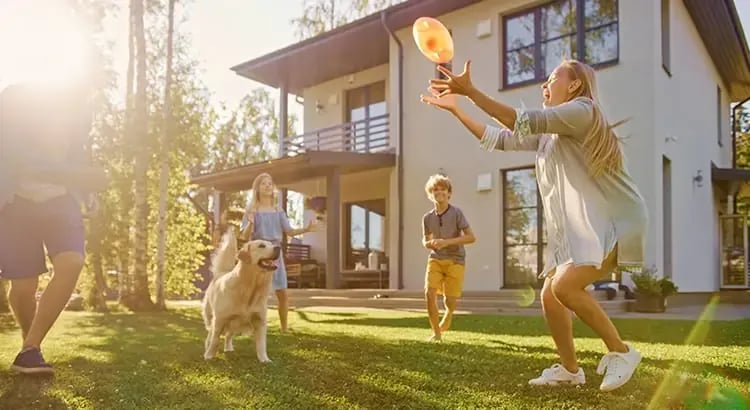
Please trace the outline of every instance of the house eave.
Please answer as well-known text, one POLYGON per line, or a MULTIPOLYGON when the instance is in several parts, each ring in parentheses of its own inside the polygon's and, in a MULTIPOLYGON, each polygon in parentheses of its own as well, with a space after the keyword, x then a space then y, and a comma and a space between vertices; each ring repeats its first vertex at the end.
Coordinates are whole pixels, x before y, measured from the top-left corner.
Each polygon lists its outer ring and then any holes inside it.
POLYGON ((417 18, 424 16, 436 17, 461 8, 477 3, 482 0, 407 0, 384 10, 297 43, 235 66, 231 68, 236 74, 275 88, 285 85, 290 94, 301 95, 303 89, 337 78, 388 63, 390 38, 381 20, 380 13, 387 13, 387 23, 393 31, 412 25, 417 18))
POLYGON ((716 68, 728 89, 728 93, 732 102, 740 101, 750 97, 750 53, 742 25, 733 0, 716 0, 712 1, 700 0, 683 0, 685 5, 716 68))

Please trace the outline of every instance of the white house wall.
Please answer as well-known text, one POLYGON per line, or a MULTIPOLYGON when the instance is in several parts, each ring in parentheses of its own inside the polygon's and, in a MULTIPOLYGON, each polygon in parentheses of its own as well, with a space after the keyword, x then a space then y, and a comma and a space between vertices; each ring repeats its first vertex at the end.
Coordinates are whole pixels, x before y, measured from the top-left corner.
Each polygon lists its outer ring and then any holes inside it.
POLYGON ((346 90, 357 88, 380 81, 386 81, 386 103, 390 113, 392 107, 389 103, 388 63, 356 73, 337 78, 303 90, 304 102, 304 132, 308 132, 337 125, 347 122, 346 113, 346 90), (320 103, 322 109, 317 108, 315 103, 320 103))
MULTIPOLYGON (((690 135, 700 135, 715 143, 715 71, 681 2, 673 1, 673 68, 681 73, 671 79, 674 88, 661 91, 664 85, 655 79, 661 75, 659 2, 650 0, 619 1, 619 64, 598 71, 599 95, 610 121, 632 118, 618 129, 620 136, 628 138, 625 147, 629 168, 648 205, 651 224, 648 235, 646 260, 648 264, 662 265, 661 155, 664 139, 663 124, 673 124, 675 133, 690 135), (655 19, 643 19, 656 13, 655 19), (698 67, 688 72, 687 66, 698 67), (691 89, 692 82, 700 85, 691 89)), ((404 46, 404 202, 410 205, 404 209, 404 282, 406 289, 417 289, 423 286, 426 252, 420 244, 421 216, 431 207, 423 188, 428 176, 443 169, 455 184, 453 202, 464 210, 477 235, 477 242, 467 248, 468 261, 465 290, 497 289, 502 286, 502 188, 499 178, 499 170, 533 164, 533 153, 483 153, 470 134, 449 115, 422 104, 418 100, 434 73, 434 65, 419 54, 408 27, 397 33, 404 46), (491 192, 476 192, 476 176, 485 173, 494 175, 491 192)), ((715 265, 709 252, 717 241, 715 234, 699 235, 694 229, 695 223, 709 231, 714 231, 713 207, 710 198, 710 177, 709 158, 717 162, 728 157, 709 145, 685 144, 684 151, 671 152, 674 182, 674 276, 682 291, 715 290, 715 265), (706 178, 703 189, 692 192, 691 176, 697 168, 702 168, 706 178), (704 275, 704 280, 694 280, 692 273, 704 275)), ((516 106, 523 104, 531 108, 541 108, 539 84, 501 91, 501 13, 515 12, 535 3, 514 1, 487 1, 439 17, 453 33, 456 50, 453 69, 459 72, 466 58, 472 58, 472 72, 475 83, 492 97, 516 106), (491 20, 492 30, 490 37, 476 38, 476 24, 485 19, 491 20)), ((397 78, 396 43, 391 42, 391 79, 397 78)), ((465 101, 462 106, 474 116, 479 116, 478 110, 465 101)), ((391 106, 395 107, 395 80, 391 80, 391 106)))
MULTIPOLYGON (((652 160, 656 166, 653 181, 657 184, 653 192, 656 202, 648 204, 657 210, 652 224, 656 229, 656 249, 663 250, 662 217, 663 191, 660 186, 662 179, 662 154, 671 159, 672 179, 672 252, 673 277, 682 292, 700 292, 717 290, 719 285, 717 207, 711 182, 711 166, 731 167, 731 135, 729 103, 726 89, 682 1, 672 0, 670 5, 671 13, 671 78, 661 67, 660 29, 655 31, 652 40, 656 46, 653 54, 655 113, 655 150, 652 160), (722 88, 721 129, 717 127, 717 86, 722 88), (702 187, 692 181, 698 170, 703 174, 702 187), (719 133, 722 139, 722 147, 718 142, 719 133)), ((651 13, 656 16, 654 25, 660 27, 660 2, 654 2, 651 13)), ((657 266, 663 267, 663 252, 657 252, 657 266)))
MULTIPOLYGON (((617 132, 626 139, 624 147, 629 169, 648 204, 650 224, 647 241, 646 262, 663 269, 662 154, 670 158, 672 170, 672 205, 673 277, 682 292, 715 290, 718 286, 718 244, 716 210, 710 179, 711 162, 720 167, 730 166, 731 148, 727 93, 723 89, 723 148, 718 145, 716 86, 724 87, 682 2, 671 0, 671 78, 661 68, 661 35, 660 2, 655 0, 619 0, 619 63, 597 71, 599 97, 610 122, 631 118, 617 132), (701 169, 704 179, 702 187, 695 187, 691 178, 701 169)), ((398 218, 399 203, 403 206, 403 273, 405 289, 422 289, 427 252, 421 245, 421 216, 432 207, 423 191, 428 176, 441 171, 447 173, 454 183, 453 203, 465 212, 477 236, 477 242, 467 248, 466 290, 498 289, 503 285, 502 212, 501 170, 533 165, 534 153, 487 153, 480 150, 476 141, 452 116, 418 102, 436 68, 418 52, 409 26, 396 32, 404 48, 403 109, 403 147, 404 177, 403 198, 398 197, 397 167, 384 171, 382 189, 387 191, 387 247, 390 258, 391 286, 397 286, 398 218), (476 191, 477 176, 488 173, 492 175, 492 189, 486 193, 476 191)), ((540 84, 502 90, 502 14, 515 13, 540 2, 488 0, 439 17, 452 32, 455 44, 454 71, 461 71, 465 59, 472 58, 472 75, 477 86, 494 98, 518 107, 541 108, 540 84), (480 39, 476 37, 477 24, 485 20, 491 21, 491 35, 480 39)), ((395 41, 390 41, 390 63, 324 83, 305 90, 305 132, 345 122, 344 90, 358 87, 386 79, 386 98, 390 119, 391 144, 398 147, 398 50, 395 41), (322 110, 315 109, 316 100, 324 105, 322 110)), ((343 181, 342 192, 375 192, 376 186, 343 181)), ((467 112, 487 123, 492 122, 470 103, 462 101, 461 105, 467 112)))

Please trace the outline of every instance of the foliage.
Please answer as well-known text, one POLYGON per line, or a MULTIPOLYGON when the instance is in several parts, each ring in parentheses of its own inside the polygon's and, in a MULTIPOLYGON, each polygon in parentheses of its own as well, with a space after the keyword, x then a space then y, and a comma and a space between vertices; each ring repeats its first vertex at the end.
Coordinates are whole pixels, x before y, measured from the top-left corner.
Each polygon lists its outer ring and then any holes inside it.
POLYGON ((322 33, 343 25, 404 1, 405 0, 304 0, 302 7, 303 12, 301 16, 291 20, 291 24, 295 27, 295 33, 298 39, 302 40, 313 37, 322 33))
MULTIPOLYGON (((128 107, 122 104, 115 94, 118 82, 115 69, 124 67, 112 67, 109 52, 114 39, 106 38, 100 29, 92 39, 92 44, 102 56, 97 75, 104 85, 98 88, 96 112, 92 135, 92 160, 106 169, 113 179, 109 189, 99 195, 99 211, 87 220, 87 262, 80 284, 87 296, 89 307, 104 310, 103 297, 131 292, 133 284, 132 271, 134 236, 134 157, 140 150, 149 166, 146 170, 147 247, 145 251, 146 269, 151 295, 156 264, 156 226, 158 214, 160 164, 163 154, 159 147, 164 143, 163 94, 166 57, 166 0, 149 0, 145 2, 144 25, 146 44, 146 100, 145 123, 145 138, 134 139, 129 123, 128 107)), ((166 291, 172 297, 189 297, 196 293, 195 281, 209 249, 207 218, 203 212, 208 209, 207 192, 201 192, 189 183, 190 175, 204 169, 229 166, 226 153, 241 152, 242 156, 230 159, 235 166, 268 158, 275 149, 278 122, 273 100, 267 90, 255 89, 223 119, 209 101, 210 94, 200 78, 200 66, 192 56, 191 43, 184 26, 188 20, 187 1, 180 1, 175 24, 174 55, 174 83, 171 94, 171 150, 167 153, 169 170, 166 246, 166 291), (187 196, 198 198, 198 207, 187 196)), ((80 1, 80 12, 93 16, 95 28, 103 26, 107 20, 128 18, 128 7, 117 8, 114 1, 80 1)), ((127 93, 125 102, 133 100, 133 96, 127 93)), ((295 127, 293 117, 290 126, 295 127)))
POLYGON ((655 274, 655 270, 645 268, 640 272, 632 273, 631 277, 636 287, 635 292, 637 293, 663 297, 667 297, 677 293, 678 289, 676 285, 669 279, 665 277, 657 278, 655 274))

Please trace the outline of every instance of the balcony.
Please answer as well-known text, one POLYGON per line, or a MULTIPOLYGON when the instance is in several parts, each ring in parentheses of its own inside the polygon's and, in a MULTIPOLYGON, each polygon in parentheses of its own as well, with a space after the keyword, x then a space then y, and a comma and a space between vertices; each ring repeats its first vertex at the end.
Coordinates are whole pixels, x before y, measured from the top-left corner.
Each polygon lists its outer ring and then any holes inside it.
POLYGON ((391 152, 389 125, 389 114, 384 114, 357 121, 340 124, 330 127, 316 130, 302 134, 285 138, 282 142, 282 157, 287 156, 291 157, 314 151, 341 152, 352 152, 364 154, 385 153, 391 152))

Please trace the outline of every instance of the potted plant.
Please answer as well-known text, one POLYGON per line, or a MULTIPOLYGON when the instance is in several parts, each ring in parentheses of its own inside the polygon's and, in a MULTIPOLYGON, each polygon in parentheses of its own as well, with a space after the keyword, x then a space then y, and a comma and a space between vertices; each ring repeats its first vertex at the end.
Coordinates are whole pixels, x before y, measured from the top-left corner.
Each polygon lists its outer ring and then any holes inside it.
POLYGON ((635 286, 635 301, 633 305, 634 312, 657 313, 665 312, 666 307, 666 298, 676 293, 678 289, 670 279, 666 278, 657 278, 655 274, 656 270, 645 268, 640 272, 631 274, 631 278, 635 286))

